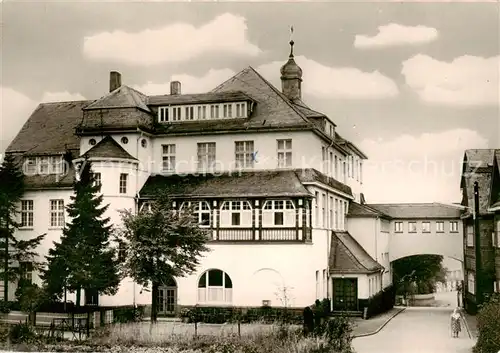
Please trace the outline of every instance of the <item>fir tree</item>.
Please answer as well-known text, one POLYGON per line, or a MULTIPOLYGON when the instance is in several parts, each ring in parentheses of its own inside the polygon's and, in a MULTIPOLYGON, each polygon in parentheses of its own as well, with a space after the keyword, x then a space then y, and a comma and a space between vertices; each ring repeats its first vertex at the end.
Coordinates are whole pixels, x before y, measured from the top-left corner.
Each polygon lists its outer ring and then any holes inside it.
POLYGON ((171 277, 182 277, 195 271, 202 253, 210 250, 205 246, 208 239, 206 231, 199 226, 191 211, 183 212, 176 211, 171 207, 172 203, 166 195, 161 195, 151 206, 150 210, 134 214, 128 210, 122 211, 123 228, 122 237, 126 251, 124 265, 125 274, 133 279, 140 285, 147 287, 151 285, 152 289, 152 302, 151 323, 157 322, 158 297, 158 287, 171 277))
POLYGON ((6 155, 0 168, 0 257, 1 263, 0 278, 4 284, 4 301, 8 301, 8 287, 9 283, 17 281, 21 279, 23 275, 23 270, 19 264, 23 262, 31 262, 33 266, 33 270, 41 270, 42 263, 36 260, 38 256, 36 249, 44 238, 45 234, 36 237, 32 239, 17 239, 14 234, 15 230, 19 228, 20 225, 17 219, 20 201, 25 191, 24 182, 24 176, 16 164, 13 155, 6 155))
POLYGON ((79 180, 74 183, 74 195, 70 197, 72 202, 68 205, 67 210, 70 220, 63 230, 60 242, 54 242, 54 247, 50 249, 47 258, 48 265, 43 275, 48 292, 53 296, 59 298, 65 291, 76 292, 76 305, 80 306, 81 293, 83 289, 88 294, 96 295, 100 294, 113 295, 117 292, 120 281, 117 260, 115 254, 115 249, 110 246, 110 238, 112 234, 112 225, 109 225, 110 218, 103 218, 109 205, 101 206, 103 199, 102 193, 98 195, 101 185, 96 185, 90 162, 86 160, 81 165, 79 180))

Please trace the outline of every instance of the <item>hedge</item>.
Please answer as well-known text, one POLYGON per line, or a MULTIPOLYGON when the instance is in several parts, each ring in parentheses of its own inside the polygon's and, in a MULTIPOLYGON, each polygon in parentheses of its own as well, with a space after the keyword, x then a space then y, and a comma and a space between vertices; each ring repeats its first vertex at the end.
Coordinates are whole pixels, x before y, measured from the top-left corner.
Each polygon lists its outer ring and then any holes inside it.
POLYGON ((500 293, 494 293, 485 304, 481 306, 477 315, 477 326, 479 333, 476 345, 473 349, 474 353, 496 353, 500 352, 500 293))
POLYGON ((393 308, 395 303, 395 290, 392 284, 384 289, 380 292, 369 298, 367 306, 367 312, 366 319, 372 317, 387 311, 393 308))

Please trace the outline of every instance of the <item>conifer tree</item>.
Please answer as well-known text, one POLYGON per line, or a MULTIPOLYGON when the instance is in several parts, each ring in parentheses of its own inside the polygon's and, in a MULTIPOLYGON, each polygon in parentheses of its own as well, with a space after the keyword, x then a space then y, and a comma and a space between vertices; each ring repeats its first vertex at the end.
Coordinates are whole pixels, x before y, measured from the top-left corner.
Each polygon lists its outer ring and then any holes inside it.
POLYGON ((20 225, 17 218, 20 201, 25 191, 23 174, 16 164, 13 155, 7 154, 0 166, 0 259, 1 263, 0 268, 0 278, 4 284, 4 301, 8 301, 8 289, 9 283, 17 281, 21 279, 23 275, 23 269, 19 264, 23 262, 31 262, 34 270, 40 270, 42 265, 41 261, 37 261, 37 254, 36 249, 44 238, 45 234, 29 239, 19 239, 15 237, 14 232, 20 225))
POLYGON ((91 168, 91 163, 86 159, 81 165, 79 179, 75 181, 73 186, 74 192, 67 210, 70 220, 63 230, 63 234, 59 242, 54 242, 54 247, 50 249, 47 258, 48 265, 43 275, 49 295, 59 298, 67 290, 71 292, 76 292, 76 305, 79 306, 82 290, 87 294, 96 295, 100 294, 113 295, 117 292, 120 281, 115 249, 110 244, 112 229, 109 218, 103 217, 109 205, 101 206, 103 199, 102 193, 98 195, 101 186, 96 183, 91 168))
POLYGON ((158 297, 158 289, 160 285, 172 277, 182 277, 195 271, 203 252, 210 251, 206 244, 208 237, 206 230, 202 229, 193 215, 191 208, 185 212, 177 211, 171 207, 172 203, 166 195, 161 195, 151 204, 151 209, 135 214, 128 210, 122 211, 123 228, 121 241, 123 241, 126 251, 124 265, 124 273, 135 280, 138 284, 147 287, 151 285, 152 289, 152 299, 151 322, 155 323, 157 319, 158 297))

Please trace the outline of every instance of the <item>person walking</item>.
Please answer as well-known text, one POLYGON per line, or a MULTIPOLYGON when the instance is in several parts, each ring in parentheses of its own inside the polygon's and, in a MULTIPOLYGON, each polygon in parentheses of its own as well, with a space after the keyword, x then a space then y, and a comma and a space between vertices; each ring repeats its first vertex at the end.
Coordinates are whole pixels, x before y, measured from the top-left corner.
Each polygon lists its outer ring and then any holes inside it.
POLYGON ((460 332, 461 332, 461 322, 460 324, 461 314, 459 308, 455 308, 452 314, 450 320, 452 335, 455 339, 456 338, 458 337, 460 332))

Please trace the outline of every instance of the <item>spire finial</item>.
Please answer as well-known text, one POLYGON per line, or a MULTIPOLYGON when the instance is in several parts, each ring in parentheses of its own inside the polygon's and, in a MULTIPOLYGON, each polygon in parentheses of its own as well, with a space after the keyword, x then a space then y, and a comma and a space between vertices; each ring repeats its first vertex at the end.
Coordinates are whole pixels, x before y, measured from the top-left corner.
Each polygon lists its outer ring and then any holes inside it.
POLYGON ((294 57, 293 52, 293 47, 294 43, 293 38, 293 33, 294 29, 293 28, 293 24, 290 28, 290 42, 289 42, 291 49, 290 48, 290 53, 289 57, 292 58, 294 57))

